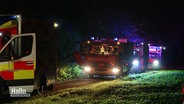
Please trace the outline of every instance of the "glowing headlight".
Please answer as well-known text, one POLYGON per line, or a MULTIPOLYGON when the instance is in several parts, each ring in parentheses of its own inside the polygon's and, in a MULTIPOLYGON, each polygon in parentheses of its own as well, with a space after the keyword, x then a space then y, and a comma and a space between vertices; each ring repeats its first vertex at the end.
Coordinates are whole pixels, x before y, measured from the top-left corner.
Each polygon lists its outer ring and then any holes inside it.
POLYGON ((114 68, 112 69, 113 73, 118 73, 120 70, 118 68, 114 68))
POLYGON ((84 69, 87 73, 88 72, 91 70, 91 67, 87 66, 85 66, 84 69))
POLYGON ((158 60, 154 60, 156 61, 153 61, 153 65, 155 66, 159 65, 159 61, 158 60))
POLYGON ((132 64, 136 66, 140 63, 139 62, 136 58, 136 60, 133 60, 132 64))

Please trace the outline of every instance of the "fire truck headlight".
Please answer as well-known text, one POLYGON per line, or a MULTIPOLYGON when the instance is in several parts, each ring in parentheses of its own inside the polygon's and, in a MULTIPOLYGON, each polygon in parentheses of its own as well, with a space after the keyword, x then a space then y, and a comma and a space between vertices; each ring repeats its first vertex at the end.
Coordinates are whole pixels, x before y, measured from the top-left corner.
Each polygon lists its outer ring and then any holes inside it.
POLYGON ((139 62, 136 58, 135 61, 134 59, 132 63, 134 66, 138 66, 139 62))
POLYGON ((89 72, 91 69, 91 67, 87 66, 85 66, 84 69, 84 71, 89 72))
POLYGON ((114 73, 118 73, 120 70, 117 68, 113 68, 112 71, 114 73))
POLYGON ((160 61, 157 60, 153 61, 153 65, 156 66, 160 65, 159 64, 159 62, 160 61))

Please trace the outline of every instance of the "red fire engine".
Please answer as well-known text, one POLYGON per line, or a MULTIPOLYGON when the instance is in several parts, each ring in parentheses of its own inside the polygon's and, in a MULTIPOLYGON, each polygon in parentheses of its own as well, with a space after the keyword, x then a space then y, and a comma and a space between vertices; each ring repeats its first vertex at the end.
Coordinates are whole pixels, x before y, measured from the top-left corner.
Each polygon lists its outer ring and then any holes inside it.
POLYGON ((132 66, 130 70, 130 72, 134 72, 133 73, 137 72, 141 72, 147 69, 161 69, 162 67, 162 59, 161 61, 162 57, 161 58, 162 54, 162 51, 166 48, 161 46, 155 45, 153 45, 141 43, 137 44, 138 43, 134 43, 134 47, 133 56, 132 66))
POLYGON ((90 40, 88 40, 82 43, 81 44, 80 49, 81 47, 80 52, 76 53, 75 56, 77 61, 83 68, 85 72, 89 74, 90 77, 94 77, 94 75, 100 75, 104 76, 108 75, 112 75, 117 77, 127 75, 131 72, 132 73, 140 72, 144 71, 149 68, 159 68, 161 60, 161 47, 151 46, 149 44, 128 42, 127 39, 120 39, 116 38, 112 39, 99 39, 95 40, 94 37, 90 40))
POLYGON ((162 52, 165 48, 166 47, 158 46, 149 46, 149 61, 148 68, 157 69, 162 67, 162 63, 161 65, 162 59, 161 61, 162 57, 162 52))
POLYGON ((81 50, 80 52, 75 54, 76 59, 78 63, 82 66, 83 66, 84 71, 89 74, 90 77, 94 77, 94 75, 101 75, 105 76, 108 75, 112 75, 117 77, 128 74, 130 70, 131 66, 131 61, 133 54, 133 43, 128 42, 127 39, 120 39, 116 38, 112 39, 106 39, 94 40, 94 38, 91 39, 82 43, 81 44, 81 50))

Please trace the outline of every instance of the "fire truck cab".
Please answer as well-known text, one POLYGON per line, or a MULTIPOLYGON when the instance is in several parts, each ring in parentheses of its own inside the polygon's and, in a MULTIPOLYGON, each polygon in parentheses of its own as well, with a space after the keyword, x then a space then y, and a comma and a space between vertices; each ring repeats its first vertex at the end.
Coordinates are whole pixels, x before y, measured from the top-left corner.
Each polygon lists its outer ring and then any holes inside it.
POLYGON ((162 52, 165 48, 166 47, 158 46, 149 46, 149 61, 148 68, 153 69, 158 69, 162 67, 162 63, 160 62, 162 62, 161 58, 162 60, 162 52))
POLYGON ((88 73, 91 78, 95 75, 105 76, 109 75, 118 77, 121 76, 126 75, 129 73, 131 65, 131 61, 133 53, 133 43, 128 42, 127 39, 120 39, 116 38, 112 39, 95 39, 93 36, 91 39, 81 43, 81 48, 79 53, 75 54, 76 59, 78 63, 82 66, 85 72, 88 73))

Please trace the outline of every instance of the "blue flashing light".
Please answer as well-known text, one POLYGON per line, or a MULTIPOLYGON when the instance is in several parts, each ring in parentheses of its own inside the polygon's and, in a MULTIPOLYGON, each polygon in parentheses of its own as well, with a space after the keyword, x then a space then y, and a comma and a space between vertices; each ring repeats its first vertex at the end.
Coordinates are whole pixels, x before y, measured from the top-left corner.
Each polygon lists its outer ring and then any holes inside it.
POLYGON ((114 41, 118 41, 118 38, 114 38, 114 41))
POLYGON ((94 37, 90 37, 91 40, 94 40, 94 37))
POLYGON ((16 19, 17 17, 17 15, 12 16, 13 19, 16 19))

